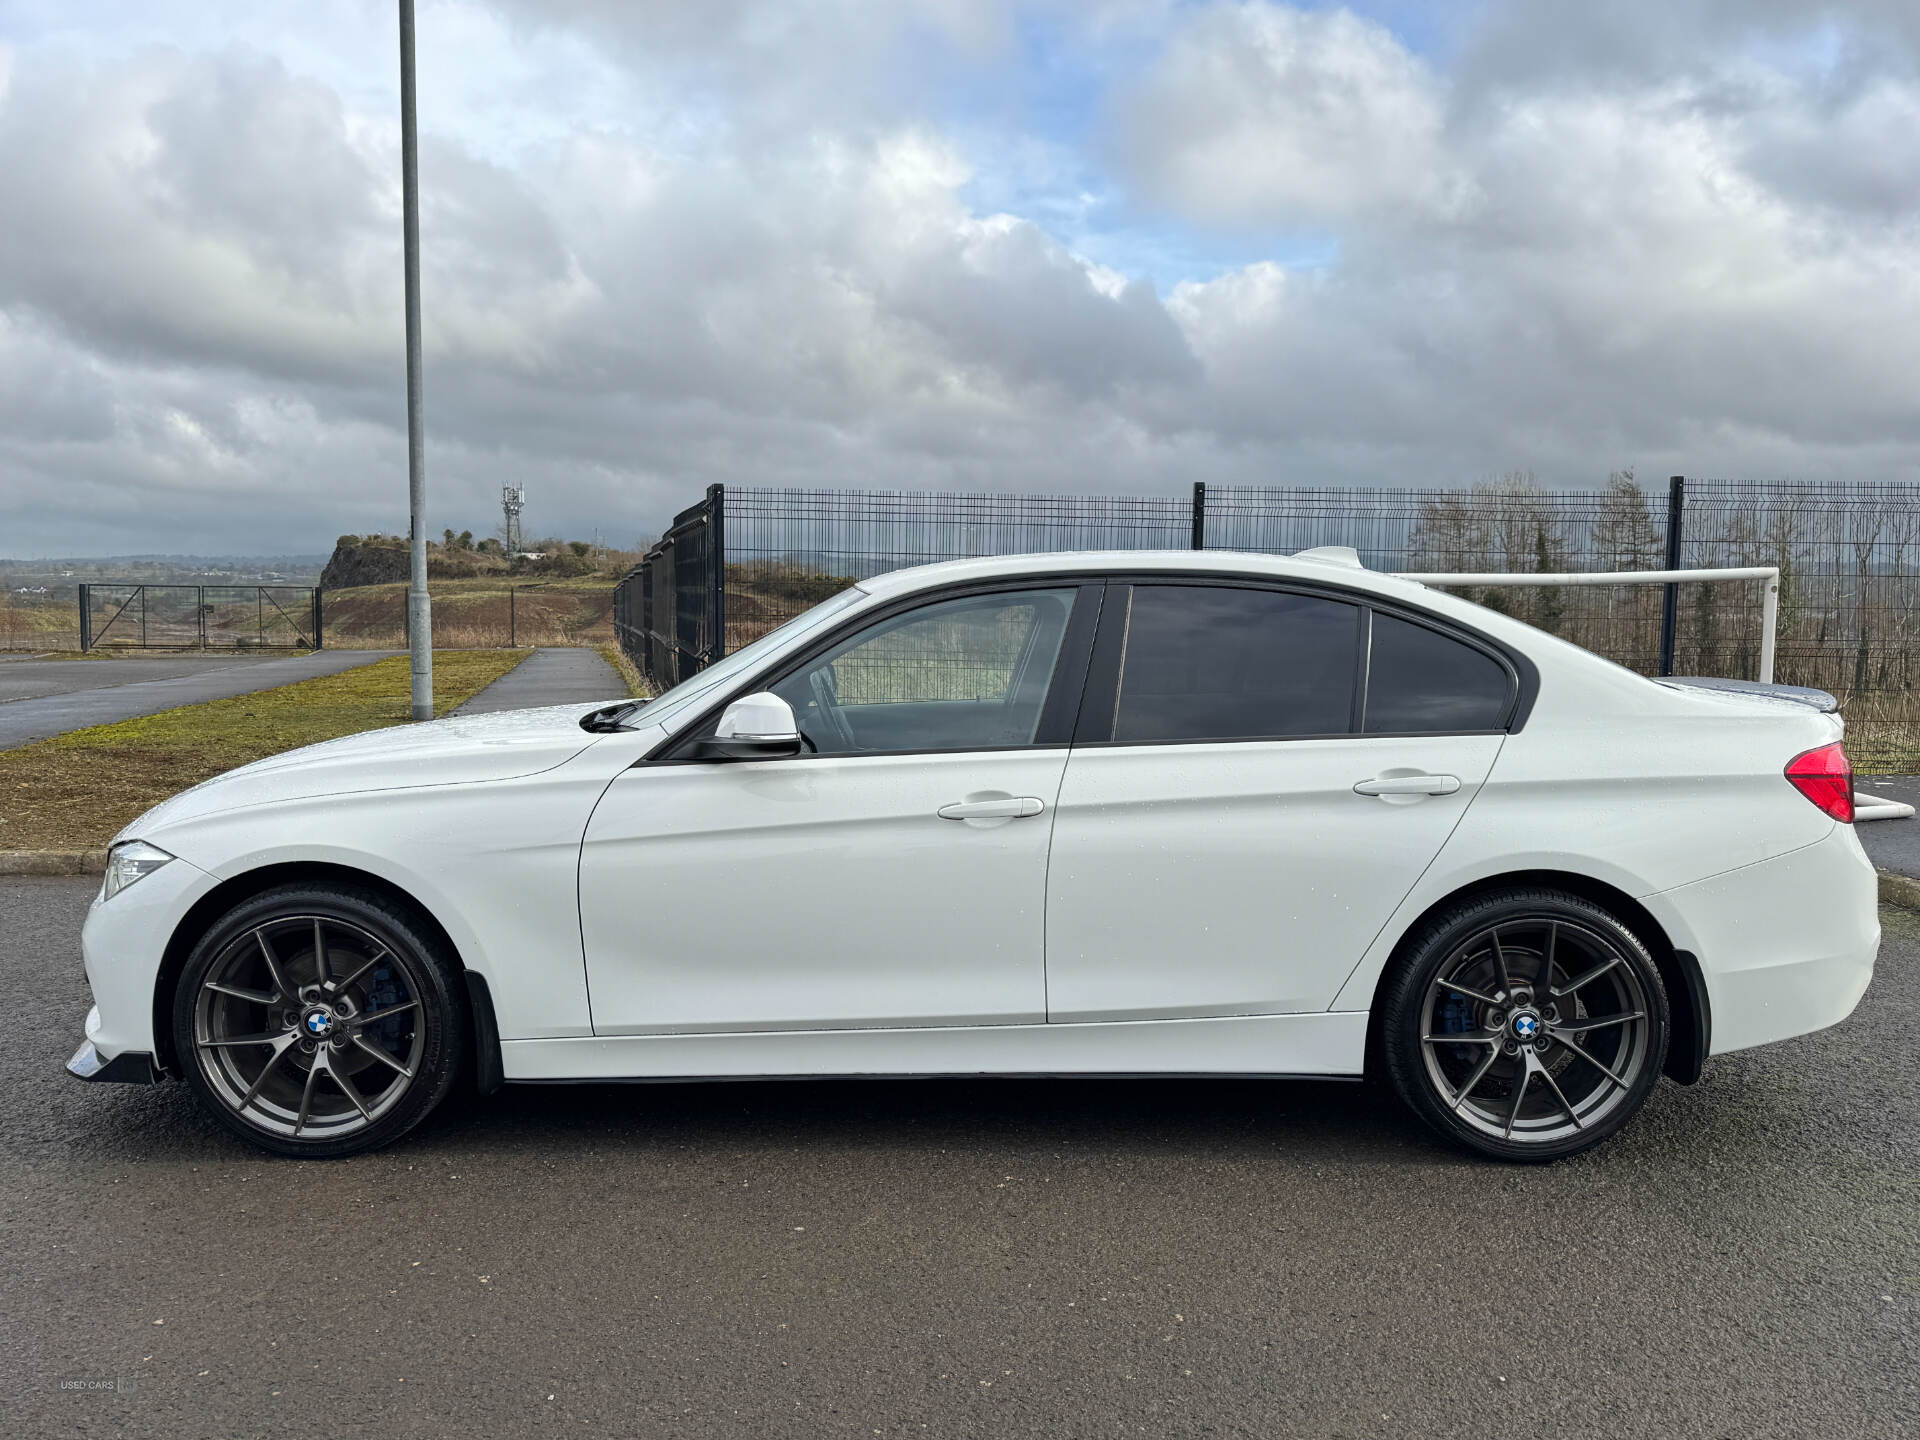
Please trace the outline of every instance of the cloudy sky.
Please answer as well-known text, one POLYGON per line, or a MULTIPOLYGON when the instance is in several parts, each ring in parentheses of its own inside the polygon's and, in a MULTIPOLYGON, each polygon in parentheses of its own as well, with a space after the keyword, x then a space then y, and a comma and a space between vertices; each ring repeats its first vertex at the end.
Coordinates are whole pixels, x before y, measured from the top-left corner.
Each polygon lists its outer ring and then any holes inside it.
MULTIPOLYGON (((1488 0, 1331 7, 1193 0, 421 0, 419 13, 430 528, 491 528, 502 482, 524 482, 533 529, 631 543, 711 483, 1177 493, 1192 483, 1462 484, 1520 468, 1555 486, 1591 485, 1623 465, 1647 475, 1920 479, 1920 7, 1907 0, 1488 0)), ((406 526, 395 7, 390 0, 0 0, 0 555, 324 550, 336 533, 406 526)))

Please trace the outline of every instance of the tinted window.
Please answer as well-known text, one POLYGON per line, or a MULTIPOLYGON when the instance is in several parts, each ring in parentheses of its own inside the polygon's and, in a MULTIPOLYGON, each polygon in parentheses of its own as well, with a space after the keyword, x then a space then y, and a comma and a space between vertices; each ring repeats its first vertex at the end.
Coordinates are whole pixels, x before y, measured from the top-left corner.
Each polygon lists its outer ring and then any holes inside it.
POLYGON ((872 753, 911 750, 992 748, 1033 744, 1076 591, 1056 589, 989 594, 935 603, 877 622, 771 688, 794 708, 801 733, 819 753, 872 753))
POLYGON ((1358 608, 1315 597, 1236 587, 1142 585, 1132 590, 1113 739, 1121 741, 1228 739, 1342 733, 1349 731, 1358 657, 1358 608))
POLYGON ((1505 722, 1512 692, 1508 670, 1481 650, 1422 626, 1378 612, 1374 613, 1364 729, 1371 732, 1419 732, 1499 729, 1505 722))

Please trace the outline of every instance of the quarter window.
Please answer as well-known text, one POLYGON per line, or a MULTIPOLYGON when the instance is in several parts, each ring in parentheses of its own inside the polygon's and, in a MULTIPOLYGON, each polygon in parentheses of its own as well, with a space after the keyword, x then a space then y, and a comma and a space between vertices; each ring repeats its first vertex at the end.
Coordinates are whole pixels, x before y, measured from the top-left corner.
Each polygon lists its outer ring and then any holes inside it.
POLYGON ((1020 746, 1033 744, 1077 592, 1064 588, 978 595, 928 605, 874 624, 771 688, 794 708, 801 734, 818 753, 865 753, 1020 746))
POLYGON ((1452 732, 1500 729, 1506 722, 1513 686, 1507 669, 1482 650, 1423 626, 1376 611, 1373 617, 1364 729, 1369 732, 1452 732))
POLYGON ((1350 731, 1359 649, 1359 607, 1319 597, 1235 586, 1146 585, 1132 589, 1112 738, 1124 742, 1217 740, 1338 734, 1350 731))

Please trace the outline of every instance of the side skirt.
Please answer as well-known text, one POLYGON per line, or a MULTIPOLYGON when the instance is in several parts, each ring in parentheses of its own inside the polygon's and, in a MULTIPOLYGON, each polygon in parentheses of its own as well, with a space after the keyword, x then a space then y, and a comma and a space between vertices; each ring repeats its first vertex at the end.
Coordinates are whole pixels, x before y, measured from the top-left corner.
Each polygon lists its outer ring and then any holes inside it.
POLYGON ((512 1082, 825 1076, 994 1075, 1260 1075, 1355 1077, 1362 1073, 1368 1014, 1363 1011, 1250 1017, 1002 1026, 745 1032, 507 1040, 500 1044, 505 1079, 512 1082))

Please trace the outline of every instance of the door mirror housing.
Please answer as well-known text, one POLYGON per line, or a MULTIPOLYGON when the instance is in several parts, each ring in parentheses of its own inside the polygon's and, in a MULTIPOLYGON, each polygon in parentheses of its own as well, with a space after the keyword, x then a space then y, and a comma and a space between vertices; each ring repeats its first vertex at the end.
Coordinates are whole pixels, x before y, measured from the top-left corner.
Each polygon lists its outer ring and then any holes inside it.
POLYGON ((771 692, 760 692, 732 701, 721 715, 713 736, 698 740, 693 747, 694 758, 734 760, 766 759, 799 754, 803 746, 792 707, 784 700, 771 692))

